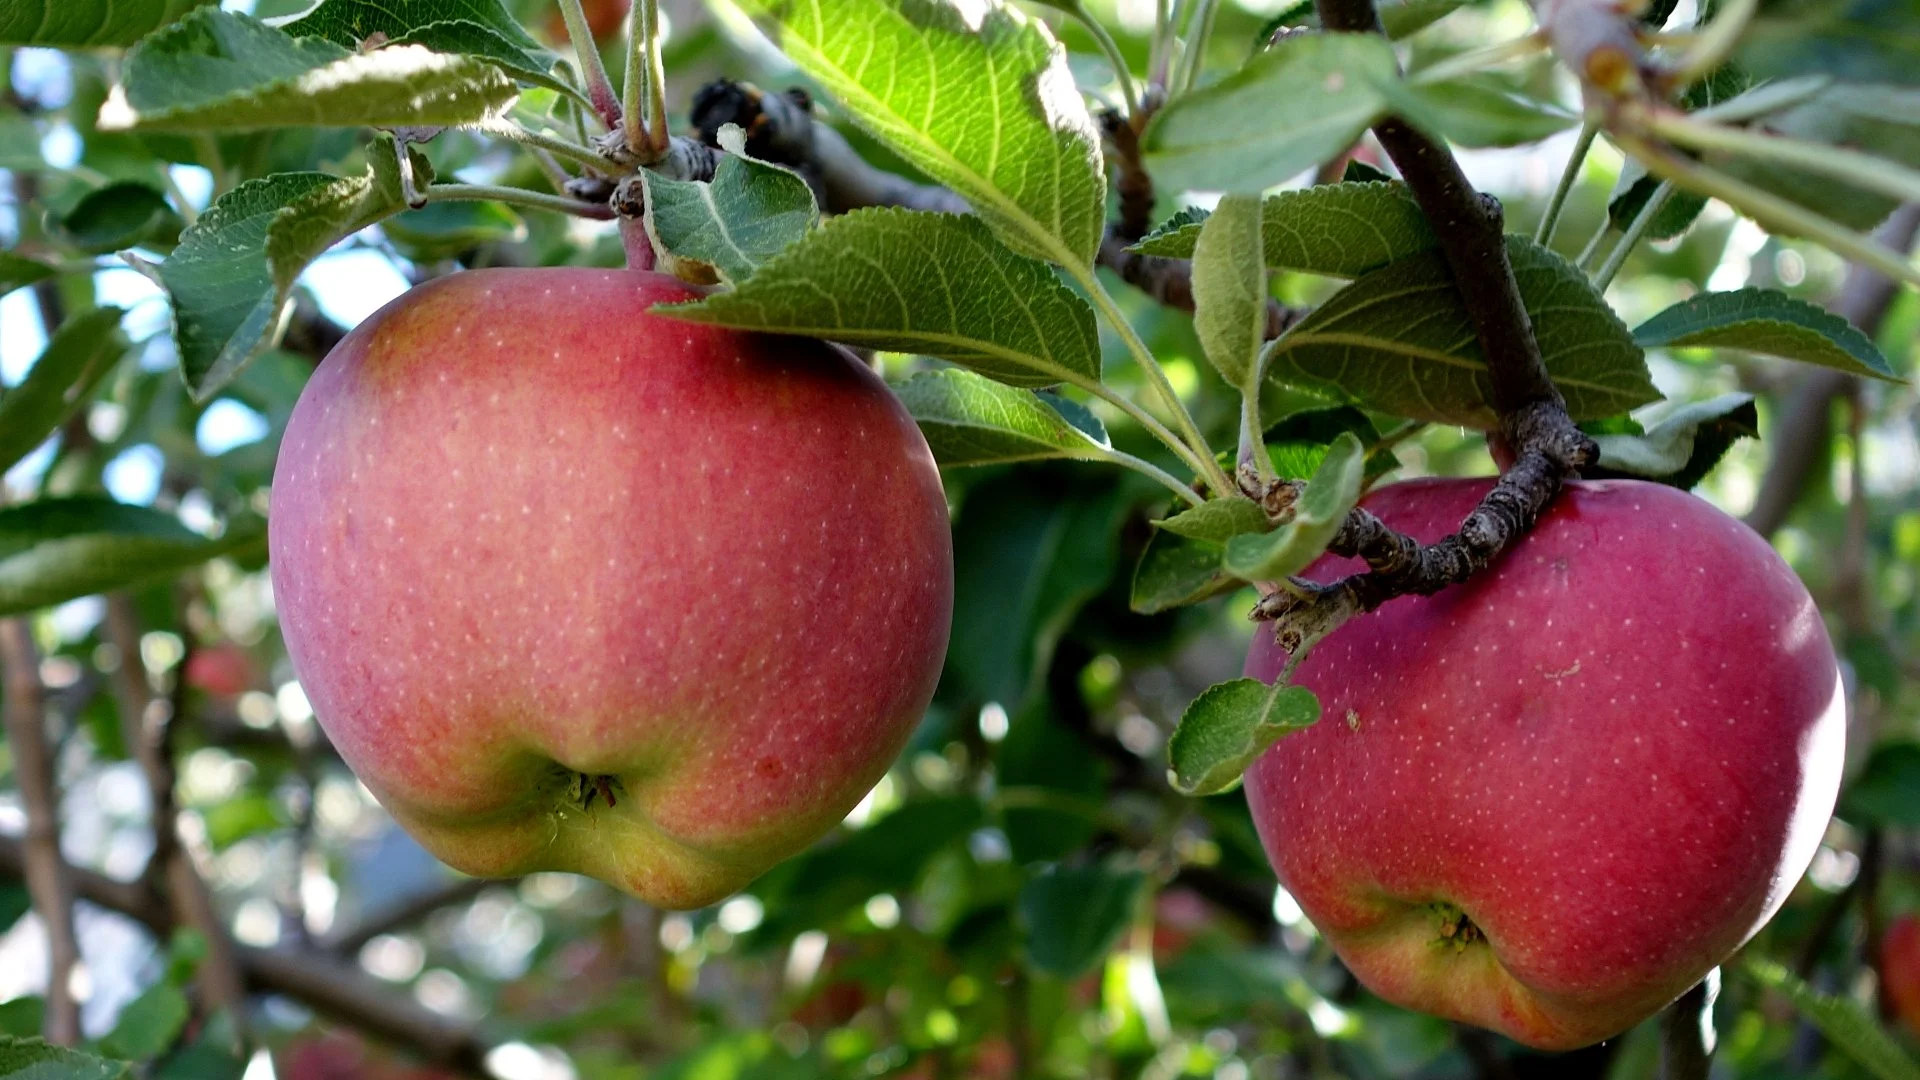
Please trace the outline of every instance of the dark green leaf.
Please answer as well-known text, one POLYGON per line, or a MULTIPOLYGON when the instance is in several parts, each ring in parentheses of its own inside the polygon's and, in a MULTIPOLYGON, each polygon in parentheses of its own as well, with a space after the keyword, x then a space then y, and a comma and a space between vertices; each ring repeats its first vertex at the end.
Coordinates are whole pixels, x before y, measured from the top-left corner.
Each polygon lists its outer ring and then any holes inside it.
POLYGON ((38 260, 32 259, 9 252, 0 251, 0 296, 53 276, 58 272, 56 268, 38 260))
POLYGON ((1634 340, 1644 348, 1705 346, 1737 349, 1815 364, 1855 374, 1891 380, 1898 379, 1872 340, 1841 317, 1813 304, 1773 290, 1743 289, 1737 291, 1699 294, 1662 311, 1633 331, 1634 340))
POLYGON ((1104 458, 1107 446, 1067 420, 1052 405, 1033 392, 1008 386, 964 370, 948 369, 919 374, 895 390, 921 428, 936 459, 943 467, 987 464, 1050 458, 1104 458))
POLYGON ((955 606, 949 662, 942 680, 971 703, 1000 702, 1012 712, 1021 707, 1075 613, 1106 586, 1118 568, 1119 529, 1128 504, 1114 479, 1067 483, 1061 473, 1029 466, 970 489, 954 523, 955 606))
POLYGON ((1252 678, 1239 678, 1211 686, 1188 706, 1168 746, 1175 788, 1188 795, 1210 795, 1229 791, 1238 785, 1245 769, 1279 738, 1317 722, 1321 710, 1317 698, 1303 686, 1271 686, 1252 678))
MULTIPOLYGON (((1270 425, 1262 436, 1277 473, 1283 479, 1307 479, 1320 467, 1329 447, 1341 434, 1350 432, 1366 446, 1374 447, 1381 438, 1379 431, 1363 412, 1351 405, 1293 411, 1270 425)), ((1400 461, 1390 448, 1370 449, 1365 462, 1364 480, 1369 483, 1399 467, 1400 461)))
POLYGON ((1818 75, 1861 82, 1885 82, 1920 85, 1920 24, 1910 4, 1880 0, 1769 0, 1741 36, 1735 60, 1759 77, 1780 78, 1798 75, 1818 75))
POLYGON ((403 212, 382 222, 381 232, 405 258, 418 262, 433 262, 463 255, 485 244, 525 240, 527 233, 525 221, 510 207, 494 201, 436 201, 422 208, 403 212))
POLYGON ((1392 84, 1394 109, 1431 133, 1465 147, 1510 147, 1536 142, 1578 123, 1578 116, 1556 104, 1523 95, 1493 75, 1477 74, 1434 82, 1409 81, 1392 84))
POLYGON ((1226 541, 1225 564, 1228 571, 1247 581, 1274 581, 1302 571, 1324 551, 1359 498, 1364 471, 1365 450, 1359 439, 1349 432, 1337 437, 1294 506, 1294 517, 1270 533, 1239 535, 1226 541))
POLYGON ((169 248, 180 233, 182 222, 161 191, 144 183, 125 181, 105 186, 89 193, 61 218, 58 224, 61 237, 76 248, 91 254, 105 253, 148 244, 169 248))
POLYGON ((1179 97, 1153 117, 1142 141, 1148 168, 1163 190, 1223 190, 1256 193, 1340 154, 1388 110, 1385 87, 1398 79, 1398 64, 1390 43, 1374 35, 1321 33, 1289 37, 1222 80, 1179 97))
POLYGON ((46 168, 41 149, 42 133, 39 126, 30 118, 0 103, 0 168, 23 171, 38 171, 46 168))
POLYGON ((1152 614, 1199 602, 1241 586, 1241 582, 1224 569, 1224 543, 1182 537, 1157 529, 1149 538, 1135 569, 1129 603, 1134 612, 1152 614))
POLYGON ((89 48, 131 45, 152 31, 180 18, 193 9, 218 0, 147 0, 131 4, 121 0, 9 0, 0 6, 0 45, 44 46, 62 48, 89 48))
MULTIPOLYGON (((0 1004, 0 1037, 33 1038, 43 1029, 45 1013, 45 998, 34 995, 14 998, 0 1004)), ((23 885, 7 886, 26 901, 26 909, 30 909, 31 904, 23 885)))
POLYGON ((130 1068, 127 1062, 106 1060, 92 1054, 51 1045, 38 1038, 23 1038, 0 1034, 0 1080, 123 1080, 130 1075, 130 1068))
MULTIPOLYGON (((1335 295, 1275 343, 1268 371, 1276 381, 1343 399, 1363 407, 1424 420, 1486 429, 1494 423, 1490 387, 1473 326, 1439 251, 1409 257, 1364 276, 1335 295)), ((1658 399, 1639 347, 1584 274, 1557 255, 1521 237, 1508 236, 1508 254, 1549 371, 1576 420, 1612 416, 1658 399)))
POLYGON ((1820 993, 1779 963, 1748 952, 1741 967, 1757 982, 1784 995, 1827 1039, 1828 1043, 1879 1080, 1920 1080, 1920 1065, 1905 1053, 1868 1011, 1850 998, 1820 993))
POLYGON ((1097 865, 1075 868, 1048 867, 1029 880, 1020 891, 1018 906, 1026 930, 1029 960, 1041 971, 1064 978, 1076 978, 1103 960, 1132 920, 1146 880, 1140 871, 1111 869, 1097 865))
POLYGON ((829 339, 879 349, 921 353, 958 363, 1012 385, 1041 386, 1064 381, 1086 384, 1100 377, 1099 346, 1092 307, 1061 283, 1048 266, 1008 251, 976 217, 872 207, 836 216, 761 268, 737 288, 697 302, 656 308, 657 313, 699 322, 829 339))
POLYGON ((801 239, 814 227, 820 218, 811 190, 797 173, 745 157, 739 129, 730 125, 720 135, 725 148, 710 182, 691 182, 668 179, 649 171, 642 171, 647 195, 645 226, 670 268, 688 263, 718 271, 720 279, 737 284, 801 239))
POLYGON ((136 1060, 151 1059, 165 1052, 178 1038, 189 1016, 190 1009, 186 996, 178 987, 162 982, 146 990, 123 1008, 113 1028, 100 1042, 102 1052, 114 1057, 136 1060))
POLYGON ((0 614, 14 614, 162 577, 221 555, 264 547, 264 524, 256 518, 231 521, 225 534, 214 540, 189 530, 174 517, 146 507, 121 504, 102 498, 86 496, 46 500, 0 509, 0 614))
MULTIPOLYGON (((1608 204, 1609 219, 1614 228, 1624 231, 1638 216, 1661 183, 1631 159, 1623 169, 1619 183, 1608 204)), ((1706 206, 1707 198, 1689 192, 1676 191, 1656 213, 1642 236, 1648 240, 1666 240, 1683 234, 1693 223, 1706 206)))
POLYGON ((1583 471, 1586 478, 1602 479, 1614 476, 1654 480, 1687 490, 1699 483, 1739 438, 1759 438, 1757 411, 1751 394, 1732 393, 1676 409, 1642 434, 1605 434, 1595 438, 1601 450, 1598 464, 1583 471))
POLYGON ((1263 509, 1249 499, 1233 496, 1212 499, 1201 505, 1154 522, 1163 531, 1185 538, 1223 544, 1232 537, 1247 533, 1264 533, 1273 526, 1263 509))
POLYGON ((121 308, 95 308, 74 316, 61 326, 21 383, 0 397, 0 474, 38 446, 85 402, 92 389, 123 352, 126 343, 119 333, 121 308))
POLYGON ((778 39, 786 54, 836 96, 859 123, 926 174, 959 193, 1005 243, 1025 255, 1070 267, 1089 269, 1103 235, 1106 191, 1100 138, 1066 63, 1065 53, 1042 23, 994 0, 967 5, 934 0, 759 0, 758 6, 778 24, 778 39))
POLYGON ((295 38, 244 15, 207 7, 143 41, 126 56, 122 91, 101 109, 101 129, 156 131, 258 130, 294 126, 400 126, 467 124, 501 113, 518 93, 514 83, 495 65, 472 57, 437 53, 419 45, 397 45, 357 54, 322 38, 295 38))
MULTIPOLYGON (((1352 278, 1402 258, 1434 249, 1437 242, 1426 219, 1404 185, 1398 182, 1341 182, 1280 193, 1266 199, 1261 213, 1264 256, 1267 267, 1352 278)), ((1184 258, 1191 257, 1206 213, 1191 210, 1169 221, 1132 249, 1147 254, 1184 258)))
POLYGON ((924 799, 908 803, 865 828, 851 833, 838 842, 825 843, 804 854, 773 880, 779 894, 769 895, 768 920, 760 927, 762 936, 796 933, 808 929, 823 928, 880 892, 900 893, 910 888, 934 856, 967 836, 983 823, 981 803, 972 796, 924 799))
POLYGON ((1901 828, 1920 828, 1920 743, 1898 739, 1876 747, 1861 774, 1848 785, 1837 813, 1851 823, 1861 827, 1882 826, 1901 828))

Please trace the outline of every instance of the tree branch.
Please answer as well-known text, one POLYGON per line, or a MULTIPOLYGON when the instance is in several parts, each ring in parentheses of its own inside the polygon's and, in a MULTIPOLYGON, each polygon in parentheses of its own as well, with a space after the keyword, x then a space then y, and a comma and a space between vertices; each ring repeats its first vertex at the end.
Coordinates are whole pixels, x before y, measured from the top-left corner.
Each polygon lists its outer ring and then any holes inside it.
POLYGON ((354 955, 373 938, 403 929, 443 908, 472 900, 487 888, 513 884, 511 879, 459 878, 444 885, 401 900, 369 915, 353 926, 326 936, 319 944, 325 951, 344 956, 354 955))
MULTIPOLYGON (((493 1045, 474 1028, 452 1022, 372 980, 347 963, 317 950, 270 950, 237 945, 236 956, 241 971, 252 990, 289 996, 329 1017, 418 1054, 431 1063, 475 1077, 488 1077, 483 1061, 493 1045)), ((134 919, 158 937, 164 938, 175 925, 167 907, 139 882, 125 882, 83 869, 66 868, 78 898, 134 919)), ((0 873, 20 877, 25 871, 28 853, 20 840, 0 835, 0 873)))
POLYGON ((140 649, 141 633, 133 598, 124 592, 108 595, 105 636, 120 651, 121 661, 113 679, 123 726, 132 738, 135 754, 150 791, 153 848, 144 876, 147 889, 170 905, 172 923, 193 929, 203 940, 208 951, 195 976, 204 1007, 227 1010, 237 1023, 245 1024, 245 986, 235 956, 235 947, 214 905, 212 896, 179 835, 172 738, 185 687, 185 666, 191 655, 183 656, 176 671, 177 691, 170 701, 154 697, 140 649))
POLYGON ((46 739, 43 685, 39 673, 39 656, 25 618, 0 619, 0 665, 4 666, 6 735, 14 773, 26 817, 26 833, 19 860, 33 904, 47 934, 49 950, 48 986, 43 1034, 50 1043, 76 1045, 80 1037, 78 1004, 71 990, 71 975, 80 958, 73 922, 73 892, 59 848, 59 801, 54 760, 46 739))
MULTIPOLYGON (((1829 442, 1832 400, 1850 391, 1859 380, 1855 376, 1827 369, 1816 369, 1799 376, 1783 396, 1781 414, 1770 435, 1773 453, 1753 506, 1745 520, 1756 532, 1768 537, 1782 526, 1803 492, 1829 442)), ((1870 337, 1875 336, 1899 286, 1880 271, 1852 263, 1841 290, 1828 307, 1870 337)), ((1910 250, 1920 229, 1920 203, 1901 206, 1876 232, 1876 239, 1893 250, 1910 250)))
POLYGON ((1719 973, 1716 968, 1700 983, 1691 988, 1661 1014, 1660 1023, 1662 1038, 1662 1080, 1705 1080, 1709 1077, 1714 1046, 1712 1011, 1719 989, 1719 973))
MULTIPOLYGON (((1511 543, 1529 531, 1563 484, 1597 456, 1595 443, 1573 425, 1550 378, 1506 254, 1502 209, 1499 202, 1474 190, 1449 150, 1402 120, 1391 117, 1374 126, 1373 133, 1394 162, 1435 231, 1455 285, 1472 320, 1490 378, 1493 405, 1501 420, 1498 435, 1516 459, 1456 533, 1425 547, 1360 510, 1349 516, 1330 551, 1366 559, 1370 571, 1328 585, 1300 582, 1265 597, 1254 609, 1253 618, 1278 620, 1278 640, 1294 657, 1349 618, 1403 594, 1428 595, 1480 572, 1511 543)), ((1382 33, 1371 0, 1316 0, 1322 23, 1328 30, 1382 33)), ((1255 494, 1270 505, 1299 491, 1283 484, 1255 494)))

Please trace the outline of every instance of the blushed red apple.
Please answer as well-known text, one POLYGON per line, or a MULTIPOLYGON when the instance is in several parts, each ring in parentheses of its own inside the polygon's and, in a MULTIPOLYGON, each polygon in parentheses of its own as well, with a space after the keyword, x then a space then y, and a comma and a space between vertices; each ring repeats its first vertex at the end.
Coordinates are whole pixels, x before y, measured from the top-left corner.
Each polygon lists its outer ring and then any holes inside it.
POLYGON ((1897 916, 1890 922, 1882 939, 1879 960, 1881 987, 1888 1014, 1899 1018, 1915 1036, 1920 1036, 1920 915, 1908 913, 1897 916))
MULTIPOLYGON (((1796 576, 1758 535, 1695 496, 1659 485, 1612 481, 1569 484, 1533 532, 1481 577, 1428 598, 1398 598, 1330 634, 1303 661, 1295 678, 1321 698, 1320 722, 1277 743, 1248 770, 1244 788, 1277 876, 1357 977, 1380 997, 1407 1007, 1496 1030, 1539 1049, 1572 1049, 1613 1036, 1662 1008, 1736 950, 1776 911, 1811 859, 1838 794, 1845 709, 1837 663, 1817 609, 1796 576)), ((1392 526, 1429 543, 1452 531, 1492 484, 1487 480, 1391 484, 1364 503, 1392 526)), ((1285 660, 1271 634, 1257 634, 1246 671, 1270 681, 1285 660)), ((1308 572, 1323 582, 1362 566, 1328 556, 1308 572)))
POLYGON ((946 505, 935 464, 918 429, 878 377, 842 349, 815 341, 729 332, 648 314, 650 305, 697 298, 673 278, 625 270, 551 268, 464 271, 412 290, 355 328, 318 367, 290 419, 276 469, 269 537, 276 602, 291 660, 322 726, 347 762, 408 832, 449 865, 482 877, 549 869, 588 873, 658 905, 687 908, 721 899, 836 824, 884 772, 920 718, 941 668, 951 612, 952 564, 946 505))

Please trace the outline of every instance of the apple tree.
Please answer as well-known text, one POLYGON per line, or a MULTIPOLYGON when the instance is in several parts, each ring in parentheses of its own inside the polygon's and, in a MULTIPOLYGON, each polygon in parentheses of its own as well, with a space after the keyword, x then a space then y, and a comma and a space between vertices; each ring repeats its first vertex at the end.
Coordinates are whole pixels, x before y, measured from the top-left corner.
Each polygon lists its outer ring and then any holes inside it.
POLYGON ((0 0, 0 271, 1 1077, 1094 1078, 1920 1077, 1920 448, 1911 375, 1920 345, 1920 9, 1869 0, 1114 0, 0 0))

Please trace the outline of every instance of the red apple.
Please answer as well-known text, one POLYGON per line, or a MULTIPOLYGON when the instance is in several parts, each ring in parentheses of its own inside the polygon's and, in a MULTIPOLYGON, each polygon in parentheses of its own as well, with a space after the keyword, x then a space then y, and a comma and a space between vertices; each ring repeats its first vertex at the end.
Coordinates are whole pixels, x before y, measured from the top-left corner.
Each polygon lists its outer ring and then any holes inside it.
MULTIPOLYGON (((590 33, 596 42, 603 45, 619 35, 626 22, 633 0, 584 0, 583 11, 590 33)), ((570 38, 564 19, 556 6, 547 19, 546 28, 550 40, 565 44, 570 38)))
POLYGON ((195 648, 190 654, 185 667, 185 677, 189 685, 213 697, 232 698, 255 688, 260 681, 258 670, 247 650, 232 642, 219 642, 195 648))
MULTIPOLYGON (((1573 1049, 1618 1034, 1673 1000, 1746 941, 1778 908, 1811 859, 1836 799, 1842 759, 1845 706, 1835 657, 1816 607, 1795 575, 1759 536, 1696 496, 1639 481, 1572 483, 1528 536, 1480 578, 1428 598, 1401 597, 1330 634, 1302 663, 1295 680, 1320 696, 1322 720, 1274 745, 1245 776, 1251 812, 1281 881, 1356 976, 1379 996, 1406 1007, 1489 1028, 1540 1049, 1573 1049)), ((1392 526, 1428 543, 1452 531, 1489 488, 1491 480, 1433 480, 1387 486, 1364 503, 1392 526)), ((1257 634, 1246 671, 1270 681, 1285 661, 1271 634, 1257 634)), ((1307 575, 1321 581, 1364 568, 1355 560, 1324 558, 1307 575)))
POLYGON ((1901 1019, 1915 1036, 1920 1036, 1920 916, 1910 913, 1894 917, 1881 942, 1879 973, 1887 1013, 1901 1019))
POLYGON ((650 305, 698 297, 675 279, 636 271, 552 268, 465 271, 414 289, 356 327, 318 367, 289 421, 277 465, 270 528, 272 579, 290 658, 320 722, 345 760, 413 837, 453 867, 483 877, 550 869, 588 873, 658 905, 687 909, 722 898, 835 825, 882 774, 922 715, 941 667, 951 614, 952 568, 946 504, 935 465, 919 430, 879 378, 842 349, 815 341, 731 332, 648 315, 650 305))

